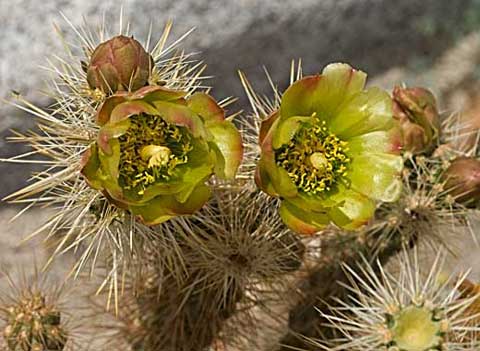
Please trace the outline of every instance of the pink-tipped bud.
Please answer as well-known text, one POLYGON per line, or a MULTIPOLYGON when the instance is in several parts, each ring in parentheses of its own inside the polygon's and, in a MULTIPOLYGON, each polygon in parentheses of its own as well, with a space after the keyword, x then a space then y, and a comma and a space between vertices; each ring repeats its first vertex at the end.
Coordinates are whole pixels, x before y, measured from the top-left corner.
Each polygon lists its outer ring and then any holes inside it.
POLYGON ((97 88, 106 93, 114 93, 121 90, 127 90, 134 91, 146 85, 150 76, 152 67, 152 59, 139 42, 131 37, 119 35, 97 46, 92 55, 87 70, 87 79, 89 86, 93 89, 97 88))
POLYGON ((432 150, 440 134, 440 119, 435 98, 429 90, 420 87, 408 88, 403 88, 396 86, 393 91, 393 111, 394 117, 399 121, 401 129, 403 149, 414 154, 420 154, 432 150))
POLYGON ((445 182, 445 189, 449 191, 449 194, 453 196, 457 202, 466 205, 475 205, 480 199, 480 160, 472 158, 462 157, 463 158, 458 158, 453 161, 445 172, 443 176, 445 182))

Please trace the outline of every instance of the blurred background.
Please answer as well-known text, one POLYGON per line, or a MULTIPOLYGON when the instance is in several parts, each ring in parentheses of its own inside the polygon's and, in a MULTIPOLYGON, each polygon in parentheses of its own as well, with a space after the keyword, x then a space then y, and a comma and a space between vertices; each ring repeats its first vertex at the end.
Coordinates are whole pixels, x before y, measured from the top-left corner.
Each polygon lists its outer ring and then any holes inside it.
MULTIPOLYGON (((238 78, 237 69, 243 70, 259 92, 269 94, 270 90, 263 69, 264 65, 282 89, 287 85, 291 60, 301 58, 305 73, 317 73, 328 63, 338 61, 347 62, 369 74, 369 82, 390 89, 396 84, 404 83, 428 86, 434 91, 444 112, 461 113, 466 119, 480 120, 480 0, 201 0, 106 0, 102 1, 94 0, 0 0, 0 98, 8 98, 14 89, 37 104, 47 107, 50 101, 40 92, 45 86, 43 82, 49 74, 40 68, 49 56, 62 51, 61 44, 54 32, 54 23, 70 37, 74 34, 60 14, 64 13, 76 26, 85 21, 94 27, 101 25, 103 14, 114 29, 118 24, 121 2, 135 37, 142 41, 147 35, 150 21, 153 25, 153 33, 160 35, 166 21, 171 18, 174 22, 172 40, 194 27, 196 28, 182 46, 188 51, 197 51, 208 66, 206 74, 214 76, 209 82, 216 97, 238 96, 238 102, 230 107, 231 111, 249 109, 238 78)), ((0 207, 0 255, 3 265, 19 265, 31 261, 32 245, 18 247, 19 239, 28 233, 49 214, 43 208, 30 211, 12 225, 7 222, 20 209, 3 203, 0 207)), ((11 134, 10 129, 24 131, 34 127, 33 120, 22 116, 22 112, 0 103, 0 157, 12 156, 26 149, 20 145, 5 143, 5 137, 11 134)), ((24 186, 33 167, 0 163, 0 197, 24 186)), ((465 264, 478 255, 478 251, 465 251, 465 264)), ((37 260, 43 260, 43 251, 36 245, 37 260)))

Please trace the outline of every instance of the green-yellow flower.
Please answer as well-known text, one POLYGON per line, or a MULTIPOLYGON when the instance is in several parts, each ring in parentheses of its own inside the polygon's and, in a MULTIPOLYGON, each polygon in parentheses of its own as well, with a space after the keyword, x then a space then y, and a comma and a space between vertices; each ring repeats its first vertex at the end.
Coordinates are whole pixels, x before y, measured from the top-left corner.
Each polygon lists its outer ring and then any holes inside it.
POLYGON ((210 196, 210 189, 205 183, 214 174, 223 179, 233 179, 242 158, 243 149, 240 135, 233 123, 225 119, 225 113, 212 97, 204 93, 196 93, 186 98, 186 92, 169 90, 158 86, 148 86, 133 93, 121 92, 109 97, 98 111, 97 122, 101 127, 96 142, 92 144, 84 159, 83 173, 90 186, 102 191, 110 201, 120 207, 126 208, 150 225, 157 224, 179 215, 191 214, 203 206, 210 196))
POLYGON ((399 174, 403 166, 402 158, 398 154, 400 143, 398 131, 392 115, 392 100, 387 93, 377 88, 364 89, 366 74, 352 69, 348 64, 329 64, 320 75, 307 76, 291 85, 283 95, 279 109, 262 122, 260 133, 261 156, 256 171, 256 182, 261 189, 271 195, 281 198, 280 216, 292 230, 304 234, 312 234, 332 222, 342 228, 353 229, 365 224, 373 216, 377 200, 388 202, 395 201, 399 196, 401 189, 399 174))

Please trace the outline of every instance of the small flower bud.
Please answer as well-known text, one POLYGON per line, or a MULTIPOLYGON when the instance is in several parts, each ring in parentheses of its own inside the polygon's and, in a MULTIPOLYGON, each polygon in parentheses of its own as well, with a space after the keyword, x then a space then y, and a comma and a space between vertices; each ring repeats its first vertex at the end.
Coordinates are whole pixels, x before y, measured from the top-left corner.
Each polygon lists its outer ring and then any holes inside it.
POLYGON ((134 91, 146 85, 150 76, 152 67, 152 59, 139 42, 133 38, 120 35, 100 44, 94 51, 87 69, 87 79, 89 86, 93 89, 99 89, 106 93, 114 93, 120 90, 129 90, 134 91))
POLYGON ((414 154, 420 154, 430 151, 433 147, 439 136, 440 130, 440 120, 435 98, 430 91, 420 87, 410 88, 403 88, 396 86, 393 91, 393 112, 394 116, 400 123, 403 138, 403 149, 414 154))
POLYGON ((444 173, 443 178, 446 182, 444 188, 450 192, 448 193, 454 197, 456 202, 466 205, 474 205, 480 198, 480 160, 464 157, 466 158, 459 158, 455 159, 444 173))

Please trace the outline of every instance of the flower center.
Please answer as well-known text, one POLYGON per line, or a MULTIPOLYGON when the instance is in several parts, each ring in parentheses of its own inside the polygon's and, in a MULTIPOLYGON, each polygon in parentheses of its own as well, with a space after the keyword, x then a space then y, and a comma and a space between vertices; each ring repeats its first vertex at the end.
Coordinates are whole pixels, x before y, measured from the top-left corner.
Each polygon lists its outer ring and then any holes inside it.
POLYGON ((159 116, 154 116, 142 114, 130 117, 131 124, 127 132, 119 138, 120 144, 120 184, 125 189, 135 189, 141 196, 147 186, 162 180, 169 180, 175 176, 176 167, 188 161, 188 154, 192 149, 192 138, 189 132, 183 127, 178 127, 165 121, 159 116))
POLYGON ((442 333, 441 320, 435 316, 435 312, 430 310, 425 307, 419 307, 412 305, 402 310, 392 317, 389 328, 392 334, 391 346, 396 346, 399 350, 412 351, 424 351, 440 349, 442 341, 442 333))
POLYGON ((341 140, 327 129, 326 122, 315 119, 315 123, 311 124, 304 124, 296 133, 290 142, 275 151, 276 161, 277 165, 285 169, 298 188, 306 193, 315 194, 331 190, 338 181, 346 182, 347 168, 350 160, 346 154, 348 150, 346 142, 341 140))

